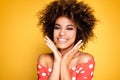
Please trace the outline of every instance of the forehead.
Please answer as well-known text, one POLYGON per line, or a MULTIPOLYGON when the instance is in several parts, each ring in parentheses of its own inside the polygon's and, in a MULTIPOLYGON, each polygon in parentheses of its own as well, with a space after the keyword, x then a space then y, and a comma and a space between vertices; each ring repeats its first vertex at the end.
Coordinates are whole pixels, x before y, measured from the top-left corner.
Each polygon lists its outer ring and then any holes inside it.
POLYGON ((55 22, 55 23, 59 24, 57 23, 62 23, 66 24, 70 23, 68 24, 75 24, 72 20, 64 16, 60 16, 62 17, 58 17, 55 22))

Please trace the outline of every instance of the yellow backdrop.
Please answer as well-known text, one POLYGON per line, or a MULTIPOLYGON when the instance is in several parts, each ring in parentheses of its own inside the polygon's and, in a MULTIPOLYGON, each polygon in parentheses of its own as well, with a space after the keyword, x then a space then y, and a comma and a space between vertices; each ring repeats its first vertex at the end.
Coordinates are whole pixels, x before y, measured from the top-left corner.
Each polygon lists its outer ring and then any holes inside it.
MULTIPOLYGON (((42 35, 37 26, 36 26, 38 21, 36 13, 43 8, 50 2, 53 0, 0 0, 0 80, 37 80, 36 70, 37 58, 40 53, 48 52, 50 51, 44 43, 42 35)), ((85 50, 95 56, 96 64, 94 76, 94 80, 120 80, 119 74, 120 72, 120 64, 119 60, 120 54, 120 11, 120 0, 84 0, 84 1, 92 6, 95 10, 95 15, 99 21, 96 26, 95 32, 96 36, 95 40, 90 42, 85 50)))

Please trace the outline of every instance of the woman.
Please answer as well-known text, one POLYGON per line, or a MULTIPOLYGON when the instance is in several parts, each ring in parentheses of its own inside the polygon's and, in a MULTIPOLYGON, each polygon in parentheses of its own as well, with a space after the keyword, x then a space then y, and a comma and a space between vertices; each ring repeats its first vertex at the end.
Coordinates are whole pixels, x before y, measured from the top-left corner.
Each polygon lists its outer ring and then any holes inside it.
POLYGON ((94 57, 88 53, 83 52, 79 49, 83 49, 85 48, 85 44, 94 36, 93 31, 93 30, 96 20, 93 14, 92 13, 92 9, 87 5, 82 2, 78 2, 75 0, 56 0, 58 1, 54 1, 47 6, 41 13, 40 11, 39 20, 39 25, 43 24, 42 30, 45 37, 45 42, 48 47, 52 50, 52 53, 41 54, 38 59, 38 69, 37 67, 38 73, 38 80, 92 80, 93 76, 94 66, 95 66, 94 57))

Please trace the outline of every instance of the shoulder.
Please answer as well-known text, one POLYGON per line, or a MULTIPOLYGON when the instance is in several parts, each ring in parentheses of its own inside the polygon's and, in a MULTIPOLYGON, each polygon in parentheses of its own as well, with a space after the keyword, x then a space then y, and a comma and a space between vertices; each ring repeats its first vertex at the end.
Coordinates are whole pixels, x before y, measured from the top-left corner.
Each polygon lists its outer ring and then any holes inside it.
POLYGON ((83 52, 81 52, 79 56, 78 64, 81 63, 85 63, 89 61, 90 60, 94 60, 94 58, 91 54, 83 52))
POLYGON ((40 54, 38 58, 38 64, 42 64, 40 65, 47 67, 52 67, 53 59, 53 54, 51 53, 46 53, 44 54, 40 54))

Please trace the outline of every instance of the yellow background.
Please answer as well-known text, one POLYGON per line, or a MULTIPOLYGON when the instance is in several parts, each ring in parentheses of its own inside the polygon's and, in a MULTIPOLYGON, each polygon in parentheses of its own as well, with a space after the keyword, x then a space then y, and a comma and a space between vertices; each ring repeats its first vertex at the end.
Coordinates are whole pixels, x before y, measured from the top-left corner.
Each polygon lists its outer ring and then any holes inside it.
MULTIPOLYGON (((0 0, 0 80, 37 80, 36 70, 37 58, 40 53, 46 52, 50 51, 44 43, 43 39, 42 34, 39 30, 40 29, 36 26, 38 21, 36 13, 50 2, 52 1, 50 0, 0 0)), ((94 80, 120 80, 119 73, 120 75, 120 61, 119 63, 120 57, 120 8, 120 0, 84 0, 85 2, 89 4, 93 7, 95 11, 95 15, 99 21, 96 26, 95 31, 96 36, 95 40, 90 42, 85 50, 85 51, 90 53, 95 57, 96 63, 95 71, 94 76, 94 80)))

